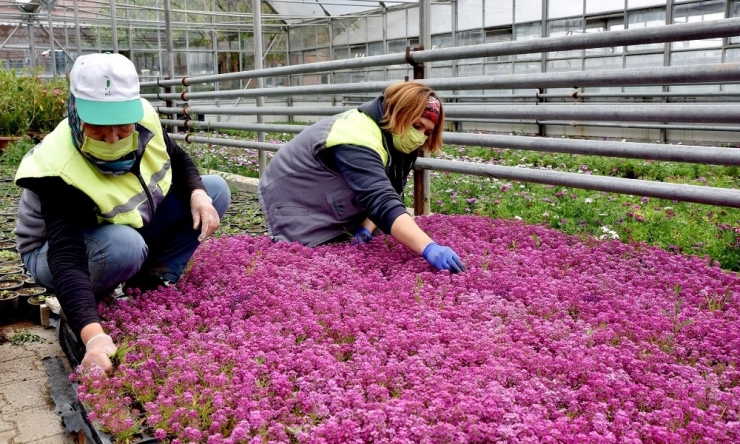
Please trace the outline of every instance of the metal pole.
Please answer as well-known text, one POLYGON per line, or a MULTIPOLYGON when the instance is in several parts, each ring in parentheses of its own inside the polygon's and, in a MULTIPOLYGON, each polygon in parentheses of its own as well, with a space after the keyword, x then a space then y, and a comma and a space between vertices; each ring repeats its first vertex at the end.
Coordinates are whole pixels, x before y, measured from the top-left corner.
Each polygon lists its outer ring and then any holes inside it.
POLYGON ((72 60, 73 63, 76 59, 76 58, 80 56, 82 51, 81 40, 81 35, 79 19, 78 0, 73 0, 73 9, 75 29, 76 53, 75 60, 72 60))
MULTIPOLYGON (((429 171, 426 170, 414 169, 414 215, 427 214, 431 213, 430 200, 431 196, 430 175, 429 171)), ((419 39, 422 49, 432 50, 431 27, 431 0, 419 0, 419 39)), ((421 78, 429 76, 431 72, 431 62, 424 63, 421 78)), ((424 153, 419 149, 418 157, 424 157, 424 153)), ((417 69, 415 68, 415 73, 414 78, 417 79, 417 69)))
MULTIPOLYGON (((263 68, 263 46, 261 16, 261 0, 252 0, 254 23, 254 55, 255 69, 259 70, 263 68)), ((266 153, 263 151, 259 151, 258 158, 259 176, 261 177, 264 173, 267 163, 266 153)), ((263 95, 256 95, 256 108, 263 108, 263 95)), ((256 87, 258 91, 264 90, 263 78, 261 77, 256 80, 256 87)), ((258 132, 258 143, 264 143, 265 139, 265 132, 258 132)), ((257 117, 257 123, 263 123, 263 117, 261 113, 257 117)))
MULTIPOLYGON (((172 36, 171 15, 171 9, 170 0, 164 0, 163 4, 164 8, 165 34, 166 45, 167 77, 169 79, 174 79, 175 77, 174 54, 172 36)), ((175 84, 171 85, 164 86, 165 93, 173 93, 173 91, 175 84)), ((173 99, 177 101, 177 97, 172 98, 168 98, 166 102, 168 106, 174 105, 173 99)), ((170 128, 172 132, 177 132, 178 128, 175 126, 170 128)))
POLYGON ((50 41, 49 40, 50 50, 50 56, 52 71, 52 77, 56 78, 57 74, 56 69, 56 56, 54 48, 53 27, 52 20, 52 16, 51 12, 53 7, 53 2, 48 0, 47 5, 48 21, 50 41))
POLYGON ((112 47, 113 53, 118 53, 118 39, 117 34, 116 11, 116 7, 115 0, 110 0, 111 16, 111 27, 112 47))

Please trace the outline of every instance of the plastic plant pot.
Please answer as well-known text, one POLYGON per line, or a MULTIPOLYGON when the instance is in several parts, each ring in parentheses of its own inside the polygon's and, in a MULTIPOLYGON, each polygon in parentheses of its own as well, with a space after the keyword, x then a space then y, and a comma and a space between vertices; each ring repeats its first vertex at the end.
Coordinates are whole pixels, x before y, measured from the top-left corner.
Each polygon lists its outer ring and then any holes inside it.
POLYGON ((36 285, 32 285, 30 286, 26 286, 18 290, 17 291, 19 299, 18 308, 18 317, 25 319, 30 319, 31 313, 31 308, 28 302, 31 297, 45 294, 48 288, 36 285))
POLYGON ((44 304, 45 296, 41 295, 36 295, 29 298, 27 302, 31 319, 36 325, 41 325, 41 305, 44 304))
POLYGON ((20 280, 0 280, 0 290, 5 290, 14 291, 19 289, 23 287, 24 285, 24 281, 20 280))
POLYGON ((3 322, 9 322, 13 320, 17 311, 19 299, 18 293, 16 291, 4 290, 0 290, 0 320, 3 322))

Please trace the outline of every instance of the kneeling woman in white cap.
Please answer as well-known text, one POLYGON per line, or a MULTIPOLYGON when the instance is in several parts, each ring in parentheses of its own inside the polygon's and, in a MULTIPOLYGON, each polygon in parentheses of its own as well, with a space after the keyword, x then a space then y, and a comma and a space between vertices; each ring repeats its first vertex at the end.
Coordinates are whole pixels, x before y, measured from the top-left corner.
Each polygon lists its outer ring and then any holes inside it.
POLYGON ((438 245, 418 227, 407 211, 400 197, 420 149, 429 152, 441 151, 444 116, 441 103, 432 89, 418 81, 390 85, 382 95, 360 107, 320 121, 306 129, 280 149, 270 162, 259 184, 259 198, 270 236, 277 241, 299 242, 309 247, 341 240, 350 232, 355 243, 369 243, 376 228, 392 236, 411 250, 419 254, 438 270, 464 271, 464 266, 457 254, 448 247, 438 245))
POLYGON ((78 57, 71 71, 67 118, 23 159, 16 174, 15 183, 24 188, 19 208, 16 236, 18 249, 27 268, 36 281, 54 290, 69 326, 85 346, 83 367, 97 365, 107 371, 112 369, 109 357, 117 347, 101 327, 96 300, 121 284, 144 291, 177 281, 197 246, 215 231, 230 202, 230 191, 225 181, 217 176, 201 176, 191 158, 163 132, 157 113, 147 101, 140 98, 138 74, 132 62, 120 54, 93 54, 78 57))

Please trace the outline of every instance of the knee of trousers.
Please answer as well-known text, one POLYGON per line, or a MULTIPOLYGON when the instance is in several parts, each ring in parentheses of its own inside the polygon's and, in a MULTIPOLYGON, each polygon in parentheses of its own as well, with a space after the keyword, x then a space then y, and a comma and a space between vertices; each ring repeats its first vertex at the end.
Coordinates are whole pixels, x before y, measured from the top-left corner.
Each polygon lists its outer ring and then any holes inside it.
POLYGON ((230 203, 231 192, 227 183, 221 176, 215 175, 202 176, 202 180, 208 194, 213 201, 213 205, 220 217, 223 217, 230 203))
MULTIPOLYGON (((148 247, 143 238, 136 230, 131 227, 123 225, 109 225, 104 228, 106 232, 106 237, 98 236, 93 243, 98 251, 90 251, 92 258, 98 254, 104 256, 106 262, 118 264, 121 266, 126 266, 138 270, 145 261, 148 254, 148 247)), ((89 240, 87 243, 89 250, 91 246, 89 240)))

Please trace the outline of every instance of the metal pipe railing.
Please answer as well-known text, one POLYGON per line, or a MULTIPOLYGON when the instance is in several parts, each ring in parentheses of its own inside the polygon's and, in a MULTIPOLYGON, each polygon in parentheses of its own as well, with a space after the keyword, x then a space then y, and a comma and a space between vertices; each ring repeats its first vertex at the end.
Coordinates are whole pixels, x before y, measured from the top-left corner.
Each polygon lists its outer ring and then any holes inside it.
MULTIPOLYGON (((472 146, 570 154, 603 156, 677 162, 692 163, 702 163, 716 165, 733 165, 740 166, 740 148, 725 148, 684 145, 665 145, 633 142, 599 141, 572 139, 482 134, 451 133, 445 132, 443 136, 444 143, 472 146)), ((249 124, 164 120, 163 124, 186 126, 193 129, 208 130, 219 129, 291 133, 295 135, 307 127, 302 125, 249 124)), ((216 140, 227 141, 233 139, 209 138, 210 141, 216 140)))
POLYGON ((680 184, 670 184, 661 182, 609 177, 552 171, 510 167, 426 158, 419 158, 416 163, 417 168, 473 175, 528 182, 618 193, 623 194, 631 194, 664 199, 740 208, 740 190, 680 184))
MULTIPOLYGON (((438 91, 453 90, 507 89, 604 86, 686 84, 740 82, 740 62, 697 66, 684 66, 566 72, 525 74, 494 76, 462 77, 445 79, 430 79, 418 80, 438 91)), ((219 98, 283 96, 313 94, 321 95, 355 93, 379 93, 392 84, 398 82, 390 81, 356 83, 266 88, 258 89, 202 92, 193 92, 150 94, 142 94, 143 98, 155 100, 190 100, 219 98)))
MULTIPOLYGON (((658 104, 612 104, 607 107, 595 105, 574 104, 566 105, 555 104, 525 105, 493 105, 489 104, 469 105, 460 105, 450 104, 445 106, 445 116, 451 119, 495 119, 499 118, 514 119, 560 119, 580 121, 684 122, 701 123, 729 123, 740 122, 740 107, 733 107, 722 105, 704 105, 700 106, 679 104, 668 105, 658 104)), ((252 115, 334 115, 350 109, 352 107, 252 107, 230 108, 225 110, 215 107, 188 106, 183 108, 159 107, 155 108, 161 113, 173 114, 177 113, 194 114, 252 115)))
POLYGON ((408 58, 402 53, 314 63, 310 64, 271 68, 234 73, 188 77, 178 80, 159 80, 155 82, 143 82, 141 86, 187 86, 220 81, 235 80, 259 77, 282 76, 395 65, 418 64, 428 62, 532 53, 619 46, 650 43, 656 43, 729 37, 740 35, 740 18, 725 19, 665 26, 611 31, 603 33, 590 33, 575 35, 457 47, 412 52, 408 58))

